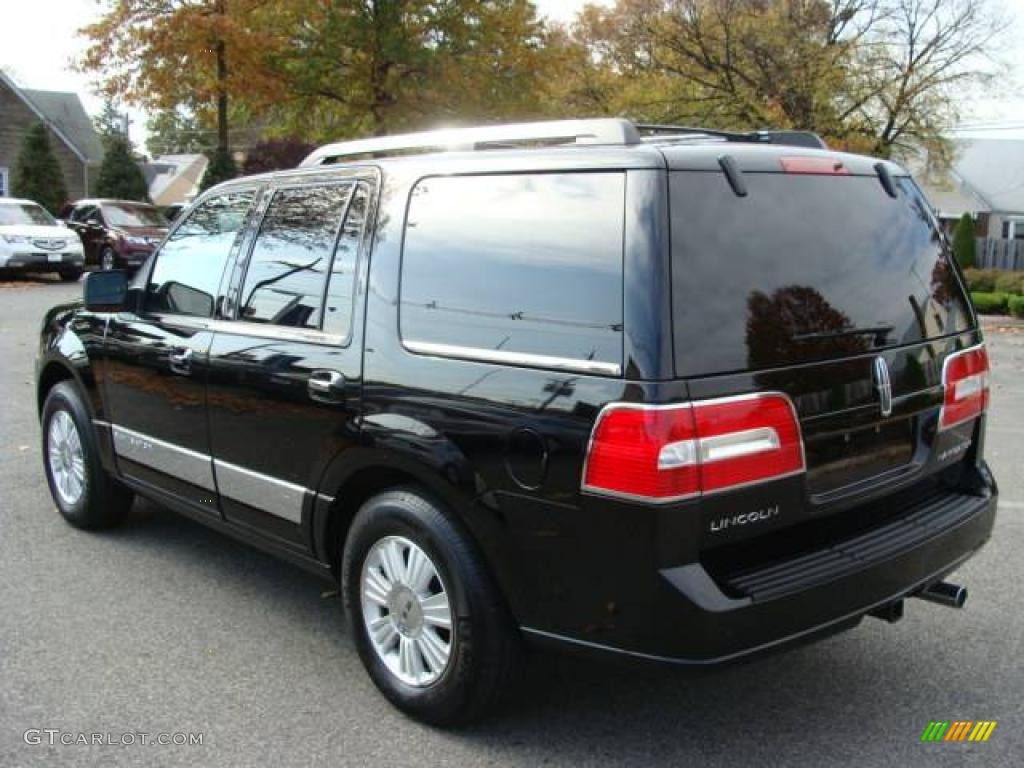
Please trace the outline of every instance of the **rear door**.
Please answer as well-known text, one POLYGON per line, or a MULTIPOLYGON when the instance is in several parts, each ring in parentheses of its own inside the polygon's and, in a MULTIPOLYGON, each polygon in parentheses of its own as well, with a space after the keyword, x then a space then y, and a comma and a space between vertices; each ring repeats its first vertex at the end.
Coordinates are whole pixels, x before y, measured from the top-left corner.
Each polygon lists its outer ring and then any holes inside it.
POLYGON ((235 275, 228 321, 219 322, 210 348, 209 419, 217 482, 226 519, 301 549, 307 548, 312 507, 323 470, 334 457, 355 443, 362 385, 362 314, 356 288, 365 227, 376 182, 372 176, 356 176, 327 181, 284 184, 268 189, 257 234, 235 275))
MULTIPOLYGON (((978 342, 972 314, 958 275, 927 204, 909 177, 892 176, 893 196, 877 173, 785 173, 781 162, 778 172, 743 172, 746 195, 739 195, 722 172, 670 171, 675 368, 677 376, 687 379, 694 400, 758 391, 781 391, 792 399, 800 420, 808 468, 801 499, 789 500, 778 515, 778 500, 769 495, 750 504, 777 513, 758 531, 824 514, 910 484, 965 456, 973 425, 940 434, 936 427, 943 395, 942 368, 948 354, 978 342)), ((709 499, 705 507, 710 520, 729 513, 728 500, 709 499)), ((749 535, 754 527, 717 532, 718 539, 749 535)))

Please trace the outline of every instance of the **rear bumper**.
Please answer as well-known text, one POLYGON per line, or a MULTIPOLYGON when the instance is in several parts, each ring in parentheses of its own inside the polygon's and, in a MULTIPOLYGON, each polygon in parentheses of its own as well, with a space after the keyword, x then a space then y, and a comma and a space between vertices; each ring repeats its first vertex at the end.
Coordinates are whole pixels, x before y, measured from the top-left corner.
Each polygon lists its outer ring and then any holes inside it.
POLYGON ((527 636, 543 643, 569 645, 585 651, 601 651, 646 660, 701 666, 728 662, 827 635, 852 626, 871 610, 912 594, 949 573, 975 553, 991 535, 998 499, 994 493, 986 496, 951 494, 918 505, 896 523, 831 545, 788 562, 716 580, 700 562, 660 570, 649 591, 620 606, 609 619, 582 632, 564 632, 538 627, 522 627, 527 636))

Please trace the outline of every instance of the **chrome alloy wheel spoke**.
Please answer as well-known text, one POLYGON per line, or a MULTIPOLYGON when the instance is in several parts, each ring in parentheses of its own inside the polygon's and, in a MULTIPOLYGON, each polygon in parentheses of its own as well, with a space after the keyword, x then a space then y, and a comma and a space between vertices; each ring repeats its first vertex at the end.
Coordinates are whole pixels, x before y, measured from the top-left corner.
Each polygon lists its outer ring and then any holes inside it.
POLYGON ((370 643, 379 659, 391 673, 403 683, 417 687, 424 687, 435 683, 445 672, 451 659, 454 640, 452 629, 453 621, 449 596, 437 567, 426 552, 410 540, 400 536, 389 536, 381 539, 370 548, 363 565, 360 590, 362 615, 370 643))
POLYGON ((85 485, 85 475, 84 454, 81 439, 73 420, 66 411, 60 410, 53 413, 47 433, 47 456, 51 475, 60 500, 69 505, 73 505, 81 498, 85 485))

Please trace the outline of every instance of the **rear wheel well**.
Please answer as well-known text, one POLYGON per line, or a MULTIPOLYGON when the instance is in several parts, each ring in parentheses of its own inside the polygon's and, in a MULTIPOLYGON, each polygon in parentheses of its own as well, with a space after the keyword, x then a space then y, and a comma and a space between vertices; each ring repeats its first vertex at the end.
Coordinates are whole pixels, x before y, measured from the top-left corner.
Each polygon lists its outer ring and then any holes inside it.
POLYGON ((41 415, 46 398, 50 391, 54 386, 62 381, 74 379, 71 373, 66 367, 58 363, 51 362, 45 366, 39 377, 37 400, 38 411, 41 415))
POLYGON ((385 491, 400 487, 424 488, 413 475, 401 470, 390 467, 373 467, 361 470, 344 482, 338 490, 337 497, 330 510, 326 533, 327 554, 335 579, 340 581, 340 561, 342 549, 353 519, 364 503, 370 498, 385 491))

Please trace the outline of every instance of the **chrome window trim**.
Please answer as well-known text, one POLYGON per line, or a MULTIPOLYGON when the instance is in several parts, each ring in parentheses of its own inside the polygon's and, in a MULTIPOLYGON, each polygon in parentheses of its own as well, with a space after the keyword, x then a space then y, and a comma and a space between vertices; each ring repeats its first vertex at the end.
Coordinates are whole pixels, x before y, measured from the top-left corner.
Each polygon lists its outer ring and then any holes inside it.
POLYGON ((199 318, 192 316, 161 313, 148 316, 164 325, 177 325, 199 330, 205 330, 215 333, 229 334, 276 340, 318 344, 326 346, 342 346, 345 340, 342 336, 311 329, 300 329, 240 320, 230 320, 199 318))
POLYGON ((344 336, 311 329, 300 329, 240 320, 213 320, 210 325, 210 330, 216 333, 229 334, 277 340, 317 344, 327 346, 344 346, 346 340, 344 336))
POLYGON ((459 359, 480 362, 506 364, 523 367, 558 370, 578 373, 615 376, 621 376, 622 370, 621 365, 616 363, 515 352, 511 351, 479 348, 403 339, 402 344, 407 350, 416 354, 435 357, 459 359))

